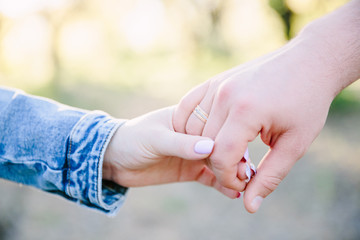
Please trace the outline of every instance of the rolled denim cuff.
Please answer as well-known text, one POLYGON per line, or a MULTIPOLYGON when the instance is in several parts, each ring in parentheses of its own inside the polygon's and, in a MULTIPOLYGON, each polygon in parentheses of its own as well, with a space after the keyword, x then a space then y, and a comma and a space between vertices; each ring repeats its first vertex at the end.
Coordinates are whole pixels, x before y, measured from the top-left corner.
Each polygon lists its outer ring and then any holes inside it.
POLYGON ((85 206, 102 211, 109 215, 115 215, 123 204, 127 188, 118 185, 114 183, 102 180, 102 168, 105 151, 114 133, 125 121, 113 119, 105 113, 100 111, 94 111, 88 113, 81 118, 71 131, 68 144, 67 163, 68 167, 65 188, 66 194, 73 199, 78 199, 78 203, 85 206))

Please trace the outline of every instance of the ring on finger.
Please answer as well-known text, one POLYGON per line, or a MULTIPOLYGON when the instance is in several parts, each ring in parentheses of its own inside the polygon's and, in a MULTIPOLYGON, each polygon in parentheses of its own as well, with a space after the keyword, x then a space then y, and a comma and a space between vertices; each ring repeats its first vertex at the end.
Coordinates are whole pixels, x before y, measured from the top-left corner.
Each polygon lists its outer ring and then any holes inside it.
POLYGON ((199 119, 203 122, 206 123, 208 118, 208 115, 198 104, 194 110, 193 109, 193 114, 199 119))

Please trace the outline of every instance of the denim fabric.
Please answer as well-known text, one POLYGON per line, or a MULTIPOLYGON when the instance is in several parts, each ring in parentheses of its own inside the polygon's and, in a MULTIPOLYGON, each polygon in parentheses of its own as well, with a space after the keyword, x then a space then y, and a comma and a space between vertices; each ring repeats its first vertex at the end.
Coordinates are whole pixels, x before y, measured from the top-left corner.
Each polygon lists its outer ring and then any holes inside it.
POLYGON ((19 90, 0 88, 0 177, 9 180, 33 186, 48 192, 60 195, 68 199, 112 215, 116 213, 123 203, 127 189, 118 185, 102 180, 102 163, 105 150, 116 129, 125 121, 117 120, 100 111, 86 111, 63 105, 48 99, 28 95, 19 90))

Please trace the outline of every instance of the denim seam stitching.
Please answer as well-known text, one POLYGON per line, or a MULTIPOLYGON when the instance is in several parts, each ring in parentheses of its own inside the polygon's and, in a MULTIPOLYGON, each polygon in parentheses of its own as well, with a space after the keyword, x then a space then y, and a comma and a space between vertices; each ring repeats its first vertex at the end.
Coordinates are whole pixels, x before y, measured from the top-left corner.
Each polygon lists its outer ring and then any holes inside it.
MULTIPOLYGON (((101 157, 104 157, 103 153, 102 155, 105 146, 108 140, 108 138, 113 129, 116 125, 114 125, 108 129, 107 134, 104 141, 101 149, 100 152, 97 163, 97 177, 101 176, 100 175, 100 165, 101 157)), ((98 185, 100 184, 95 184, 96 197, 100 205, 101 201, 102 202, 100 198, 98 190, 99 186, 98 185)))
POLYGON ((68 170, 67 174, 68 180, 68 187, 67 185, 69 196, 72 197, 72 195, 70 189, 70 182, 71 184, 70 177, 71 166, 70 161, 71 163, 70 159, 72 144, 72 138, 70 134, 69 139, 69 146, 70 144, 67 156, 68 170))
POLYGON ((67 156, 68 170, 67 174, 68 180, 68 185, 67 187, 69 196, 73 198, 74 198, 71 193, 71 186, 70 188, 71 180, 71 159, 70 161, 71 155, 71 151, 73 143, 73 137, 72 137, 76 129, 81 127, 82 123, 88 114, 84 114, 74 126, 70 133, 69 140, 69 148, 67 156))
MULTIPOLYGON (((109 126, 107 132, 107 136, 106 134, 105 140, 101 149, 99 158, 98 159, 98 165, 97 169, 98 173, 98 178, 101 176, 102 179, 102 173, 100 173, 100 166, 102 166, 104 159, 104 154, 105 156, 104 150, 105 146, 108 147, 110 141, 117 129, 123 125, 126 121, 121 122, 117 120, 114 121, 113 118, 112 120, 108 120, 106 124, 107 126, 109 123, 113 126, 109 126), (102 157, 102 162, 101 160, 102 157), (102 164, 99 163, 101 162, 102 164), (111 134, 111 138, 110 136, 111 134)), ((103 205, 104 203, 100 196, 98 189, 100 184, 98 179, 97 182, 96 187, 97 185, 96 194, 97 200, 100 206, 104 207, 103 208, 108 210, 111 211, 111 206, 105 207, 106 203, 103 205)), ((119 201, 121 198, 122 197, 119 197, 119 201)))

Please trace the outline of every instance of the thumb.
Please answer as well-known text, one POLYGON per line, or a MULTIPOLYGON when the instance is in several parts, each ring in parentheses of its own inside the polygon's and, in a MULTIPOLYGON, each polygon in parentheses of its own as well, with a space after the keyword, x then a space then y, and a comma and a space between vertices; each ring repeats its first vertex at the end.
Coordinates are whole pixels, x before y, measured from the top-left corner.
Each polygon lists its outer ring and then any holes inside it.
POLYGON ((257 170, 257 174, 253 177, 247 186, 244 197, 244 204, 247 211, 251 213, 255 213, 259 208, 264 198, 274 191, 281 182, 286 176, 298 159, 300 159, 305 152, 305 150, 300 149, 298 145, 299 145, 295 138, 289 139, 290 138, 280 137, 274 146, 274 147, 269 150, 260 163, 257 170))
POLYGON ((192 160, 198 160, 206 158, 212 153, 214 146, 214 141, 211 139, 206 137, 189 135, 184 134, 171 131, 167 131, 157 142, 157 148, 160 155, 167 156, 171 156, 178 157, 183 159, 192 160))

